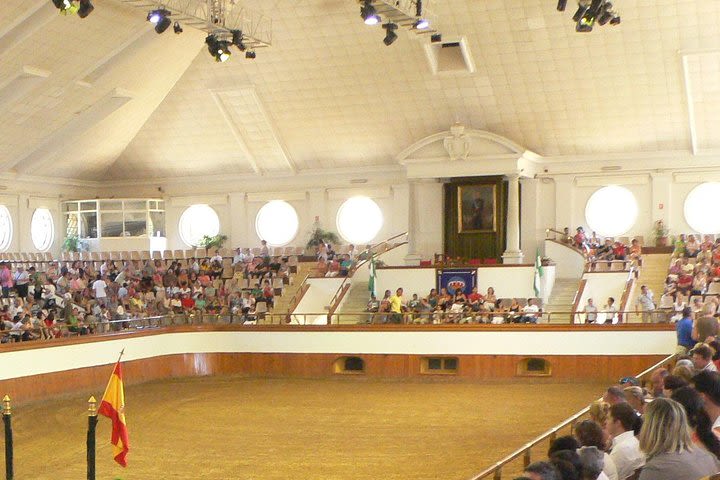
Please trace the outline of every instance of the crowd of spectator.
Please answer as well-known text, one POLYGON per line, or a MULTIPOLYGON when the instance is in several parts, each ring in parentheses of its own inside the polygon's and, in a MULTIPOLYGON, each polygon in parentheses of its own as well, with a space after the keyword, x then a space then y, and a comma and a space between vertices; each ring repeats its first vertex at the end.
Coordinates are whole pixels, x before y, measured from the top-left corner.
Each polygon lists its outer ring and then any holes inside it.
POLYGON ((720 470, 720 356, 720 346, 714 338, 710 344, 693 343, 692 349, 678 357, 673 369, 660 368, 652 372, 649 382, 645 386, 635 377, 625 377, 606 391, 602 398, 590 405, 589 418, 575 425, 572 435, 555 438, 550 445, 547 459, 528 465, 519 480, 713 480, 720 470))
POLYGON ((415 293, 409 299, 404 296, 404 289, 398 288, 393 295, 392 290, 386 290, 382 298, 378 300, 373 293, 367 306, 367 311, 375 314, 370 318, 370 323, 416 323, 420 324, 429 323, 437 324, 444 323, 538 323, 542 313, 539 298, 521 299, 498 299, 493 287, 488 287, 485 294, 479 293, 477 287, 473 287, 471 292, 466 295, 460 288, 450 294, 446 288, 441 288, 439 292, 434 287, 426 297, 420 297, 415 293))
POLYGON ((290 268, 287 258, 271 257, 266 246, 259 256, 254 256, 249 249, 238 250, 232 259, 223 259, 220 255, 204 258, 192 258, 183 263, 176 261, 167 264, 161 260, 125 261, 118 265, 115 261, 106 260, 97 268, 93 261, 77 261, 61 266, 53 262, 42 272, 32 267, 26 270, 19 262, 14 270, 8 262, 0 263, 0 284, 3 296, 0 312, 0 327, 2 342, 47 339, 70 334, 85 334, 126 327, 124 320, 173 314, 198 315, 237 315, 240 321, 252 320, 261 303, 263 312, 273 309, 275 296, 289 280, 290 268))
POLYGON ((604 238, 600 238, 595 231, 589 237, 585 232, 584 228, 580 226, 576 228, 576 233, 572 236, 568 227, 564 228, 564 236, 565 242, 574 246, 582 251, 593 268, 600 262, 625 261, 631 261, 635 264, 641 263, 642 249, 641 242, 636 238, 631 240, 630 245, 625 245, 621 240, 610 237, 604 238))

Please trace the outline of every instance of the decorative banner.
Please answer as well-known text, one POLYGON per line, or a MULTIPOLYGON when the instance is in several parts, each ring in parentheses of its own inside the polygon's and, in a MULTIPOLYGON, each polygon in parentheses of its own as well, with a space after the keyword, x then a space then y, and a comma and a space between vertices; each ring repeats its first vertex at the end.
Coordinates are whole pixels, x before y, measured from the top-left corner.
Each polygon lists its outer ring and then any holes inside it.
POLYGON ((439 293, 441 288, 446 288, 451 295, 455 294, 456 290, 460 290, 466 294, 470 294, 476 285, 477 269, 437 269, 437 288, 439 293))

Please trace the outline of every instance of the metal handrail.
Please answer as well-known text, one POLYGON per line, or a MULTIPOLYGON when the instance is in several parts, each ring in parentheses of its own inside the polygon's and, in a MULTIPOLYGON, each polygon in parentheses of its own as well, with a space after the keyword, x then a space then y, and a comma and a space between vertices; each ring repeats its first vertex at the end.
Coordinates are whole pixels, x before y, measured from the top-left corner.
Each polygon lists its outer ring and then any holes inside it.
MULTIPOLYGON (((558 431, 570 425, 572 429, 577 420, 588 413, 590 407, 586 407, 565 420, 524 445, 509 455, 497 462, 492 466, 487 468, 480 473, 470 478, 469 480, 481 480, 492 475, 494 480, 502 480, 502 468, 522 455, 525 467, 531 462, 531 448, 546 440, 552 441, 556 435, 558 431)), ((641 380, 653 371, 671 362, 675 358, 677 354, 673 354, 663 359, 635 376, 641 380)))

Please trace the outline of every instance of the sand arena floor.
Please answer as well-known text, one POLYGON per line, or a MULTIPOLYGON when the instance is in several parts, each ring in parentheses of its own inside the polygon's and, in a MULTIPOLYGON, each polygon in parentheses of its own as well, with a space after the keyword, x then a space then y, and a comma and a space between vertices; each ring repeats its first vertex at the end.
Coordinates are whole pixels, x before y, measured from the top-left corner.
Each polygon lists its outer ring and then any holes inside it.
MULTIPOLYGON (((98 449, 97 478, 130 480, 191 479, 410 479, 466 479, 599 396, 602 384, 462 384, 439 382, 408 383, 354 379, 305 380, 293 379, 254 379, 239 377, 215 377, 165 380, 126 388, 126 408, 131 444, 128 469, 122 469, 112 461, 109 442, 110 421, 101 416, 97 434, 98 449)), ((86 394, 15 407, 13 421, 15 436, 15 480, 68 480, 85 478, 86 394)))

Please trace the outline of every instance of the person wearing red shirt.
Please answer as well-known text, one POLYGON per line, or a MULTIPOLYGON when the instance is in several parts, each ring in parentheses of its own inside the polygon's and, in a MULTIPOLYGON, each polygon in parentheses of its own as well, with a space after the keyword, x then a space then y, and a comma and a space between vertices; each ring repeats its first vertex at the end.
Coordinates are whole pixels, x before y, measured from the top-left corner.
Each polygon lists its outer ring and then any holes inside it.
POLYGON ((195 303, 194 299, 188 294, 183 294, 181 301, 181 304, 184 311, 188 312, 194 309, 195 303))
POLYGON ((471 293, 467 296, 467 300, 471 307, 473 311, 480 311, 480 305, 484 302, 484 297, 477 292, 477 287, 473 287, 471 293))
POLYGON ((613 245, 613 255, 616 260, 625 260, 626 256, 626 249, 625 245, 621 242, 619 241, 615 241, 613 245))

